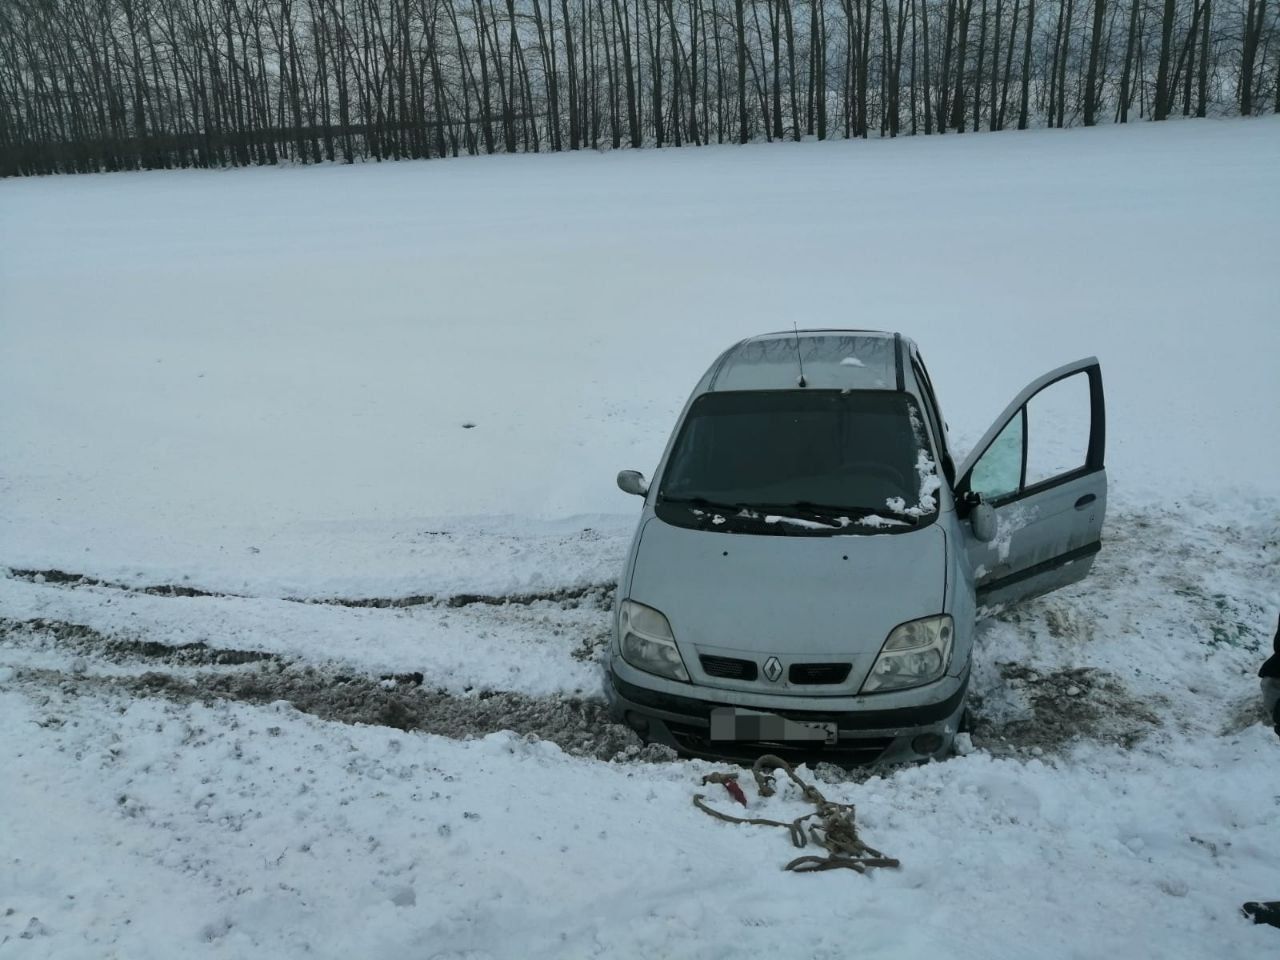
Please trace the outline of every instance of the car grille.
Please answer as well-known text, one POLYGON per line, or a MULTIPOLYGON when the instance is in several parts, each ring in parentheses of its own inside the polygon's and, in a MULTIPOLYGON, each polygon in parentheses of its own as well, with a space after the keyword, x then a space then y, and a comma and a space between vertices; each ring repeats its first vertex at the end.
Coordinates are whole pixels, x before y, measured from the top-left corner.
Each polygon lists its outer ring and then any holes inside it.
POLYGON ((790 666, 789 679, 792 684, 821 685, 841 684, 846 681, 853 665, 849 663, 797 663, 790 666))
POLYGON ((720 678, 747 681, 754 681, 758 675, 758 667, 754 661, 732 658, 707 655, 700 655, 700 661, 704 672, 709 676, 720 678))

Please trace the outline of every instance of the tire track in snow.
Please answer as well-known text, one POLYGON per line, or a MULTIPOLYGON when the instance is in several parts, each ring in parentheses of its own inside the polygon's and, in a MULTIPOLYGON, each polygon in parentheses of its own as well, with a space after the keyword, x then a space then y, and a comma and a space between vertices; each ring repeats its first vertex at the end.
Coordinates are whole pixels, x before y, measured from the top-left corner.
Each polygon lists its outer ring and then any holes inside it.
POLYGON ((78 656, 93 656, 112 662, 157 661, 188 666, 231 666, 265 662, 282 663, 287 659, 272 652, 214 647, 204 642, 169 644, 154 640, 108 635, 88 625, 53 619, 37 618, 22 620, 0 617, 0 640, 15 640, 24 634, 45 646, 54 647, 78 656))
MULTIPOLYGON (((974 744, 999 753, 1061 753, 1076 740, 1113 743, 1126 749, 1158 732, 1233 731, 1256 721, 1256 681, 1252 679, 1265 628, 1274 623, 1267 601, 1280 593, 1272 558, 1279 543, 1273 514, 1263 510, 1227 524, 1195 503, 1172 509, 1117 512, 1107 523, 1107 543, 1093 576, 1080 585, 1003 612, 979 625, 972 703, 974 744)), ((392 608, 411 605, 441 612, 468 607, 482 617, 469 632, 483 638, 492 616, 522 637, 535 630, 567 660, 593 661, 608 637, 606 612, 614 589, 609 583, 509 596, 478 595, 291 600, 303 607, 392 608), (526 612, 542 601, 576 613, 567 621, 525 622, 526 612), (580 632, 578 646, 562 645, 555 638, 580 632)), ((115 657, 141 654, 177 667, 235 664, 240 653, 205 642, 163 643, 164 620, 133 637, 118 616, 97 621, 118 623, 112 646, 97 645, 115 657)), ((183 586, 130 587, 62 571, 15 570, 10 577, 67 591, 87 586, 109 598, 109 590, 163 597, 227 596, 183 586)), ((502 692, 542 702, 557 701, 573 694, 533 690, 517 693, 516 682, 490 672, 473 685, 454 685, 451 695, 462 700, 502 692)), ((426 688, 448 680, 437 664, 425 666, 411 653, 400 662, 372 665, 358 682, 378 683, 378 675, 403 681, 421 669, 426 688)), ((274 653, 291 667, 310 663, 329 684, 348 682, 361 664, 318 661, 304 649, 274 653)), ((216 628, 206 637, 184 628, 180 614, 164 619, 183 641, 236 636, 243 632, 216 628)), ((531 651, 504 642, 486 647, 486 656, 524 657, 531 651)), ((44 632, 73 636, 82 615, 68 607, 61 626, 44 632)), ((575 694, 592 701, 598 688, 579 683, 575 694)), ((438 637, 453 632, 433 623, 438 637)), ((272 630, 270 610, 261 629, 272 630)))
MULTIPOLYGON (((453 609, 476 605, 497 606, 511 605, 528 606, 541 602, 550 602, 575 607, 584 601, 604 608, 610 605, 617 585, 613 582, 602 582, 555 589, 504 594, 463 593, 453 594, 421 594, 398 597, 365 597, 361 598, 321 597, 314 598, 289 596, 272 599, 301 604, 339 606, 349 608, 385 608, 396 609, 419 606, 429 606, 453 609)), ((34 569, 12 568, 7 571, 10 578, 31 583, 71 588, 95 588, 161 597, 192 598, 265 599, 257 596, 205 590, 191 586, 170 584, 150 585, 131 585, 58 569, 34 569)))
MULTIPOLYGON (((462 739, 506 731, 553 742, 572 755, 605 760, 670 760, 675 754, 665 747, 645 746, 629 727, 613 722, 601 696, 541 695, 489 690, 462 696, 437 687, 422 672, 365 676, 278 655, 213 647, 202 643, 168 646, 153 641, 109 636, 83 624, 41 619, 21 621, 0 619, 0 647, 7 644, 47 653, 43 664, 15 668, 12 679, 35 686, 55 686, 65 693, 103 689, 129 696, 166 698, 181 702, 227 700, 280 709, 293 708, 327 721, 384 726, 462 739), (94 662, 155 664, 159 669, 112 675, 94 669, 94 662), (67 653, 76 658, 70 671, 63 668, 67 653)), ((1013 664, 999 664, 1008 693, 1030 697, 1030 710, 1013 717, 984 711, 982 697, 973 699, 972 739, 975 746, 999 755, 1062 753, 1074 740, 1110 742, 1129 749, 1162 725, 1156 712, 1105 670, 1081 669, 1038 672, 1013 664)), ((858 770, 839 772, 833 767, 824 776, 839 778, 866 775, 858 770)))
POLYGON ((179 702, 228 700, 277 709, 295 709, 327 721, 373 725, 463 739, 504 731, 557 743, 567 754, 604 760, 666 761, 676 757, 668 748, 643 744, 630 728, 612 721, 602 698, 571 696, 535 696, 507 691, 486 691, 467 697, 432 688, 422 673, 376 676, 353 675, 255 651, 220 649, 201 644, 166 646, 155 642, 111 637, 84 625, 45 619, 21 621, 0 619, 0 647, 11 645, 49 654, 39 662, 9 669, 7 681, 33 688, 55 687, 64 696, 102 692, 133 697, 160 697, 179 702), (136 674, 102 673, 102 662, 117 663, 142 661, 170 667, 136 674), (65 668, 67 653, 75 658, 69 670, 65 668))

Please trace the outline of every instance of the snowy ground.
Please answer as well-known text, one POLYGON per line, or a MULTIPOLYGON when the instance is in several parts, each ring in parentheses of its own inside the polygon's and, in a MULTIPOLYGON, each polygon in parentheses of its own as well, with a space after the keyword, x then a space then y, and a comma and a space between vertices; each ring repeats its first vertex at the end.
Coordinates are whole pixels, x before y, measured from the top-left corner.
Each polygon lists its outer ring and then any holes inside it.
MULTIPOLYGON (((1280 604, 1280 330, 1274 252, 1280 245, 1280 123, 1273 118, 1028 134, 273 170, 107 176, 0 182, 0 660, 0 957, 320 957, 839 956, 1254 957, 1276 952, 1278 936, 1237 916, 1241 900, 1279 897, 1280 743, 1258 720, 1255 671, 1280 604), (921 343, 958 445, 973 441, 1021 384, 1059 362, 1096 352, 1106 376, 1112 509, 1091 580, 983 623, 976 666, 974 752, 939 765, 847 779, 822 770, 826 796, 855 804, 866 841, 902 861, 900 870, 792 876, 779 869, 793 854, 782 831, 716 823, 691 806, 711 765, 661 760, 601 716, 597 656, 636 504, 612 487, 617 468, 651 468, 690 386, 729 341, 792 324, 899 328, 921 343)), ((789 819, 804 806, 786 791, 752 813, 789 819)))

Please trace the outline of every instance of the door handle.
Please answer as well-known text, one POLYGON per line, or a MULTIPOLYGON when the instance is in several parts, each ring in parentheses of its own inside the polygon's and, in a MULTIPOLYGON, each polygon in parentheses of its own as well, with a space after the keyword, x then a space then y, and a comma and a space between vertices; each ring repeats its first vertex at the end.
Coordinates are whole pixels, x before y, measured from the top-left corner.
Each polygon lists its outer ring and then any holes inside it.
POLYGON ((1090 493, 1080 497, 1074 504, 1075 509, 1079 510, 1094 502, 1097 499, 1095 494, 1090 493))

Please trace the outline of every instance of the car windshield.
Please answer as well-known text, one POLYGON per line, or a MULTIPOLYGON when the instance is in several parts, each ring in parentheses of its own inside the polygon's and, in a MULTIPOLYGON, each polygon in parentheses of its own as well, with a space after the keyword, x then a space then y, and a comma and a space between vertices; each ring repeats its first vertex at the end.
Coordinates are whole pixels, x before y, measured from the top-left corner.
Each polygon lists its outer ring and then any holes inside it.
POLYGON ((879 391, 826 391, 798 389, 787 391, 753 391, 709 393, 694 401, 675 444, 659 493, 659 504, 700 514, 714 514, 719 525, 734 517, 828 529, 847 527, 915 526, 936 511, 937 474, 923 434, 920 415, 907 393, 879 391))

